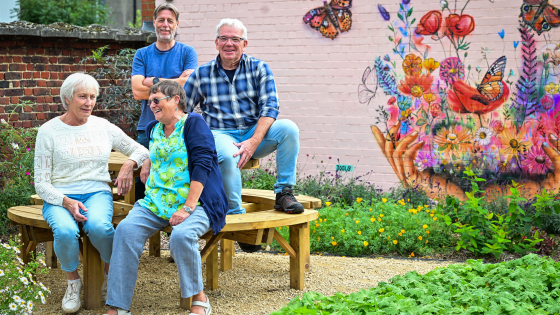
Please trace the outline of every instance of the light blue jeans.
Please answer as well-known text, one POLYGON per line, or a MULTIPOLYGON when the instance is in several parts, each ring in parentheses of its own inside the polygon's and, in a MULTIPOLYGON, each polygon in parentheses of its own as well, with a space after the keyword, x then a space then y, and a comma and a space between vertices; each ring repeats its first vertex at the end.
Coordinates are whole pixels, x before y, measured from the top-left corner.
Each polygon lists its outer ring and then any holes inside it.
MULTIPOLYGON (((251 158, 259 159, 263 158, 277 150, 276 163, 278 172, 277 177, 277 181, 274 186, 275 193, 281 192, 284 187, 288 186, 293 187, 296 183, 296 166, 299 149, 299 129, 295 123, 290 120, 285 119, 274 122, 251 158)), ((211 130, 214 136, 217 152, 220 170, 223 178, 223 186, 228 197, 229 209, 228 214, 241 214, 246 212, 242 205, 241 194, 242 186, 240 169, 236 167, 241 156, 232 157, 239 149, 233 142, 239 143, 252 137, 256 128, 256 124, 252 129, 240 130, 236 129, 230 130, 211 130)))
MULTIPOLYGON (((159 217, 149 210, 136 203, 125 219, 119 223, 116 230, 114 244, 114 255, 109 271, 107 305, 120 308, 126 310, 130 309, 133 295, 138 275, 139 260, 143 252, 143 247, 147 239, 163 228, 169 225, 169 221, 159 217)), ((169 242, 170 254, 174 259, 178 270, 181 293, 181 297, 187 298, 199 293, 203 290, 203 284, 201 260, 198 243, 199 238, 210 230, 210 222, 202 206, 197 206, 192 214, 180 224, 173 227, 169 242)))
MULTIPOLYGON (((113 210, 113 197, 111 192, 107 191, 102 191, 85 194, 75 194, 65 195, 69 198, 82 202, 88 211, 80 210, 80 213, 87 218, 87 221, 80 223, 84 232, 89 238, 93 246, 98 250, 103 261, 109 263, 111 259, 113 241, 113 237, 115 232, 112 222, 113 210)), ((54 236, 54 250, 56 255, 60 262, 62 270, 68 272, 72 272, 77 269, 79 262, 79 245, 78 240, 80 236, 78 223, 66 208, 54 205, 44 202, 42 211, 43 217, 46 222, 52 229, 54 236)))

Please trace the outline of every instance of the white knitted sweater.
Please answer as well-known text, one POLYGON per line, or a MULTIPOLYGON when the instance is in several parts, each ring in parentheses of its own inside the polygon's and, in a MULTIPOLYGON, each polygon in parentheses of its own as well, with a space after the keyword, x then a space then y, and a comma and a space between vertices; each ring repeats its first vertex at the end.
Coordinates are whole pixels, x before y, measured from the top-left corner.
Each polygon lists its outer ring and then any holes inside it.
POLYGON ((36 192, 45 202, 61 206, 65 196, 52 185, 66 185, 82 181, 94 181, 107 182, 111 181, 108 169, 108 161, 112 148, 126 155, 140 167, 145 159, 149 158, 149 151, 125 134, 121 129, 102 118, 90 116, 85 124, 80 126, 70 126, 64 123, 57 117, 42 125, 39 129, 36 141, 34 170, 36 192))

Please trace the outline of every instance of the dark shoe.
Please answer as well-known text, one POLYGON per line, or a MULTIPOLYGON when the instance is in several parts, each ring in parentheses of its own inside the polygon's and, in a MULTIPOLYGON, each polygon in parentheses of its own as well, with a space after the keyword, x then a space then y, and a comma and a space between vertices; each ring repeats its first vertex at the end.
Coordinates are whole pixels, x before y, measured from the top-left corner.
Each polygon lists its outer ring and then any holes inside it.
POLYGON ((247 253, 251 253, 256 252, 262 249, 262 247, 259 243, 259 245, 255 245, 239 242, 238 243, 241 250, 247 253))
POLYGON ((289 214, 298 214, 304 212, 304 208, 302 204, 297 201, 293 194, 291 187, 283 187, 282 192, 276 194, 276 200, 274 208, 277 210, 283 211, 289 214))

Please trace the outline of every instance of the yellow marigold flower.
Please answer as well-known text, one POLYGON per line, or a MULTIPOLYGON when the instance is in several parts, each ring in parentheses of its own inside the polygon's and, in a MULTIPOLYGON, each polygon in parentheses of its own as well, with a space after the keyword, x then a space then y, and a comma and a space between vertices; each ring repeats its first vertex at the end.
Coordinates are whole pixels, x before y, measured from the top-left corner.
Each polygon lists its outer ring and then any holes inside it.
POLYGON ((407 201, 410 202, 410 199, 408 197, 407 201))
POLYGON ((430 210, 426 210, 426 213, 430 213, 430 210))
POLYGON ((381 219, 384 215, 382 214, 380 214, 381 219))
POLYGON ((390 236, 387 236, 387 239, 390 239, 390 236))
POLYGON ((350 214, 347 212, 346 215, 347 216, 350 214))
POLYGON ((430 233, 429 229, 428 231, 426 231, 427 234, 431 234, 430 233))
POLYGON ((331 243, 334 247, 335 245, 336 247, 337 243, 336 241, 332 241, 331 243))
POLYGON ((385 199, 384 197, 382 200, 383 203, 386 203, 387 201, 386 197, 385 199))
POLYGON ((373 211, 372 210, 372 208, 369 208, 369 212, 373 211))
POLYGON ((362 198, 357 198, 356 200, 359 204, 363 199, 362 198))
POLYGON ((321 240, 320 239, 320 237, 318 237, 317 241, 321 240))
POLYGON ((429 206, 428 205, 424 205, 424 208, 428 208, 429 206))
POLYGON ((313 230, 313 233, 316 233, 316 230, 313 230))
POLYGON ((331 238, 332 239, 334 240, 334 237, 332 235, 331 238))
POLYGON ((421 240, 422 240, 422 236, 419 236, 418 239, 421 240))
POLYGON ((436 221, 437 219, 437 217, 433 217, 433 221, 436 221))
POLYGON ((430 214, 430 217, 434 217, 434 214, 430 214))
POLYGON ((379 216, 378 221, 382 221, 382 218, 380 217, 379 216))
POLYGON ((435 210, 432 210, 431 213, 435 213, 435 210))
POLYGON ((405 231, 406 230, 401 229, 401 233, 403 233, 404 235, 405 231))
POLYGON ((413 251, 410 255, 410 256, 414 257, 415 256, 413 251))
POLYGON ((375 221, 375 217, 371 217, 373 218, 370 218, 370 220, 373 224, 375 221))
POLYGON ((426 229, 427 227, 427 225, 425 223, 423 226, 423 229, 426 229))
POLYGON ((402 233, 398 233, 399 236, 402 236, 402 233))
POLYGON ((363 233, 360 231, 356 232, 360 235, 363 233))
POLYGON ((342 228, 341 233, 345 233, 345 229, 343 229, 342 228))
POLYGON ((322 222, 323 220, 324 219, 320 218, 319 221, 322 222))
POLYGON ((328 221, 326 220, 328 219, 324 219, 324 222, 328 221))
POLYGON ((328 208, 331 204, 331 202, 325 202, 325 203, 328 208))
MULTIPOLYGON (((319 227, 319 224, 314 225, 317 227, 319 227)), ((279 229, 280 231, 280 228, 279 229)))
POLYGON ((358 221, 357 219, 356 224, 359 224, 359 220, 358 221))
POLYGON ((383 233, 385 229, 384 228, 380 228, 382 229, 379 229, 379 233, 383 233))
POLYGON ((426 240, 426 244, 430 241, 426 240))
POLYGON ((399 242, 397 240, 393 240, 393 244, 397 245, 396 244, 399 242))
POLYGON ((366 247, 370 244, 366 241, 363 242, 364 246, 366 246, 366 247))

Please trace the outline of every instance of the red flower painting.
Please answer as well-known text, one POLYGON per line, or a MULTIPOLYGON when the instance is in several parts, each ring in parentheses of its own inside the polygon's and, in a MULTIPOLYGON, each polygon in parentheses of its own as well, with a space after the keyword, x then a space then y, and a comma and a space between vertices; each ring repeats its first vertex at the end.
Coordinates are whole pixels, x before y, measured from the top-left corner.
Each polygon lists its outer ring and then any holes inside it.
POLYGON ((501 97, 494 101, 490 102, 482 96, 476 88, 472 87, 463 81, 459 80, 453 83, 452 88, 448 93, 448 100, 450 108, 452 111, 460 113, 472 113, 480 115, 485 114, 494 110, 503 104, 507 100, 509 93, 509 89, 507 84, 503 83, 504 91, 501 97))
POLYGON ((422 17, 418 25, 416 30, 416 34, 423 35, 433 35, 437 33, 440 29, 442 24, 442 15, 440 11, 436 10, 429 12, 422 17))
POLYGON ((474 18, 469 15, 462 15, 460 16, 456 14, 452 14, 445 18, 445 35, 450 38, 454 38, 468 35, 474 30, 475 26, 474 18))

